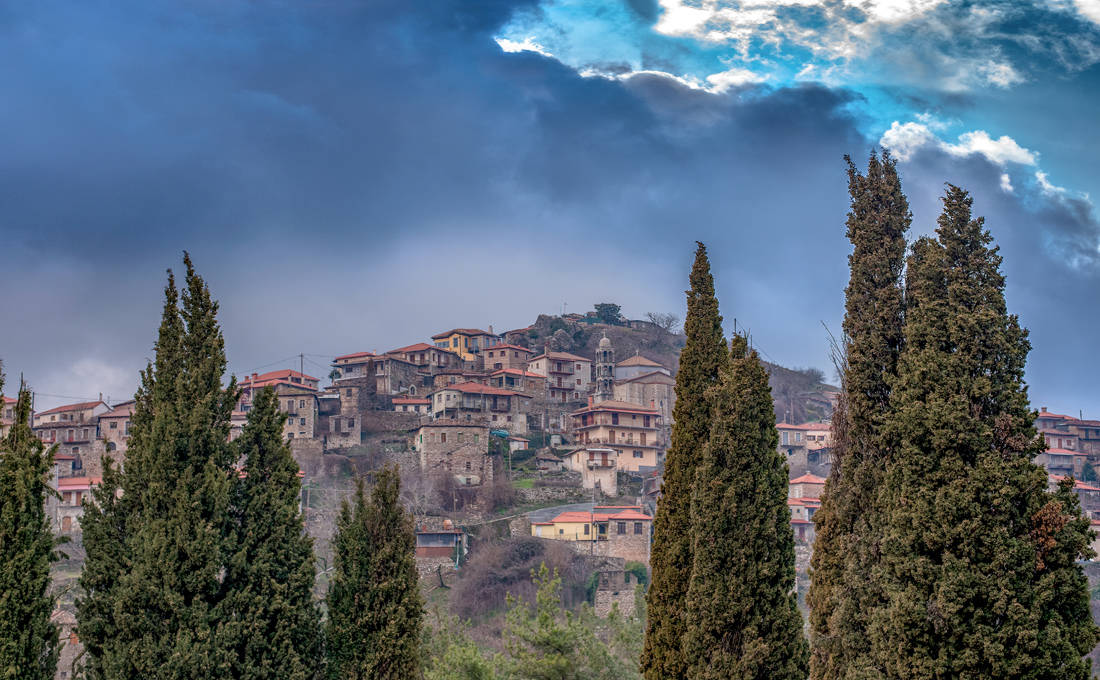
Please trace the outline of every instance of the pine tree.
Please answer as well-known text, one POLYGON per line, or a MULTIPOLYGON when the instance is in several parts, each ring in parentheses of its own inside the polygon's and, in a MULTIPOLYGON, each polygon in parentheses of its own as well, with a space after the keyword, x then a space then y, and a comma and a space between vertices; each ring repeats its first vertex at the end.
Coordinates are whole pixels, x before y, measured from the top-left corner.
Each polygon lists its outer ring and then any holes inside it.
POLYGON ((847 236, 855 248, 849 258, 850 280, 846 292, 842 370, 843 393, 833 420, 833 470, 823 492, 822 507, 815 515, 816 538, 812 562, 812 583, 807 599, 811 609, 811 676, 816 680, 859 677, 871 668, 867 614, 882 599, 874 577, 879 543, 875 503, 889 444, 883 438, 882 425, 889 403, 898 357, 902 347, 904 309, 901 279, 905 253, 905 234, 912 219, 892 157, 872 153, 864 176, 846 156, 851 204, 847 220, 847 236))
POLYGON ((886 603, 872 611, 870 634, 876 668, 887 678, 987 678, 1082 679, 1089 677, 1089 662, 1081 658, 1097 643, 1098 635, 1089 613, 1087 583, 1075 560, 1090 556, 1088 524, 1067 486, 1048 494, 1045 473, 1030 461, 1044 446, 1033 428, 1023 373, 1030 344, 1016 317, 1006 312, 1001 260, 982 219, 971 219, 972 200, 964 190, 948 185, 936 240, 922 239, 915 244, 907 268, 905 342, 885 430, 896 447, 880 490, 883 519, 881 578, 886 603))
POLYGON ((772 399, 767 374, 755 351, 749 349, 745 336, 733 336, 730 365, 722 369, 720 383, 709 390, 716 415, 696 473, 691 512, 693 518, 694 564, 687 597, 685 647, 690 680, 805 680, 808 672, 808 645, 802 633, 803 621, 796 602, 794 540, 787 501, 788 467, 779 450, 772 399))
POLYGON ((670 446, 667 452, 660 501, 657 508, 651 557, 652 581, 647 596, 648 619, 641 667, 647 680, 678 680, 686 677, 688 663, 683 651, 686 599, 693 562, 692 548, 691 495, 699 453, 708 439, 713 410, 705 392, 717 382, 720 370, 729 359, 705 245, 697 243, 696 257, 690 277, 685 324, 686 344, 681 353, 675 388, 677 397, 673 412, 674 421, 670 446))
POLYGON ((395 467, 386 467, 378 473, 368 501, 360 483, 352 502, 343 504, 333 540, 334 573, 328 596, 328 621, 326 631, 327 677, 333 680, 406 680, 420 677, 419 648, 423 610, 414 558, 415 543, 412 520, 399 503, 399 476, 395 467))
MULTIPOLYGON (((23 384, 20 389, 14 413, 15 418, 6 440, 0 443, 0 578, 0 677, 13 680, 53 680, 58 660, 58 629, 51 621, 54 601, 50 593, 50 563, 56 558, 55 549, 56 543, 45 512, 45 502, 51 491, 49 484, 54 450, 46 450, 30 428, 30 393, 23 384)), ((0 374, 0 389, 4 383, 0 374)))
POLYGON ((87 557, 81 583, 86 595, 77 603, 80 632, 88 651, 88 673, 90 678, 190 678, 226 676, 232 664, 229 650, 216 639, 218 607, 223 595, 223 570, 233 452, 228 443, 229 417, 239 394, 234 381, 222 388, 225 365, 224 341, 216 320, 217 304, 185 254, 186 287, 180 296, 170 272, 154 362, 143 372, 133 415, 125 471, 107 470, 93 507, 86 508, 84 526, 87 557))
POLYGON ((231 649, 233 657, 231 677, 241 680, 301 680, 314 677, 320 658, 319 612, 311 597, 315 574, 312 541, 304 531, 299 505, 301 488, 297 464, 283 438, 283 425, 287 416, 279 411, 275 392, 269 387, 257 394, 240 437, 236 440, 238 459, 243 461, 243 475, 238 475, 231 492, 230 516, 232 529, 223 587, 225 595, 221 605, 219 643, 231 649))

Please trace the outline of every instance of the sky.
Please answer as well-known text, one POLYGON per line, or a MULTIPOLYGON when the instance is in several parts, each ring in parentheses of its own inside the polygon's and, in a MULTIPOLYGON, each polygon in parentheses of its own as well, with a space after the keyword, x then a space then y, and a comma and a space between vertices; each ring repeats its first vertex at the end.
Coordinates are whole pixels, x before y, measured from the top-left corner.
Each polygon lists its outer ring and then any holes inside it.
POLYGON ((914 215, 911 239, 933 231, 945 181, 965 187, 1002 250, 1009 308, 1032 333, 1028 377, 1033 405, 1100 419, 1100 363, 1093 352, 1100 329, 1100 221, 1097 217, 1100 87, 1100 0, 947 3, 940 0, 403 0, 256 2, 236 0, 44 0, 0 5, 0 351, 11 392, 20 374, 34 387, 39 407, 93 397, 128 398, 152 350, 167 268, 179 270, 186 249, 220 301, 230 367, 235 374, 299 366, 322 377, 333 354, 396 348, 455 326, 516 328, 544 313, 590 310, 595 302, 614 301, 633 319, 652 311, 682 313, 695 239, 707 243, 726 325, 748 327, 767 359, 792 367, 819 367, 831 375, 827 334, 839 332, 847 273, 845 153, 862 165, 873 148, 892 150, 914 215))

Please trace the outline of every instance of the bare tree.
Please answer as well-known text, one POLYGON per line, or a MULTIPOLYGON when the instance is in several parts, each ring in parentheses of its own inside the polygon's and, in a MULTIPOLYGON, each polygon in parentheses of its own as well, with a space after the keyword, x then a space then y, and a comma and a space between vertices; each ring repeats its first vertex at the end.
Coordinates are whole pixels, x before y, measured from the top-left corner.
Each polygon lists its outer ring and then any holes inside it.
POLYGON ((672 313, 667 313, 649 312, 645 315, 650 322, 668 332, 674 332, 679 321, 679 317, 672 313))
POLYGON ((437 500, 437 484, 432 475, 415 470, 409 470, 402 475, 400 495, 403 504, 415 517, 419 518, 437 511, 439 507, 437 500))

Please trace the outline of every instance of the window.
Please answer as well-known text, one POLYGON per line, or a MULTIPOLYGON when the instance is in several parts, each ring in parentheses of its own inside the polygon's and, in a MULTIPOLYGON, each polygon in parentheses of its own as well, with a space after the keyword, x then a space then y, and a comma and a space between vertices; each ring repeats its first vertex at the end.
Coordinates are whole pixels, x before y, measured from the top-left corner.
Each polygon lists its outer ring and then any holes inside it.
POLYGON ((474 441, 476 444, 479 440, 479 434, 474 434, 474 441))
POLYGON ((347 423, 347 429, 350 431, 354 426, 354 422, 355 422, 354 418, 348 418, 347 423))
POLYGON ((464 433, 458 433, 457 436, 457 442, 459 443, 463 443, 464 439, 464 433))
POLYGON ((468 471, 472 470, 471 469, 471 463, 470 461, 466 461, 465 464, 465 469, 468 471))
POLYGON ((783 445, 785 445, 789 444, 789 434, 786 430, 781 433, 781 440, 783 445))
POLYGON ((72 518, 68 516, 62 518, 61 527, 62 532, 67 533, 71 531, 72 527, 72 518))
POLYGON ((796 433, 796 442, 801 443, 802 441, 802 434, 803 433, 800 432, 796 433))
POLYGON ((447 439, 446 431, 442 433, 440 433, 440 439, 441 443, 446 443, 447 439))
POLYGON ((643 524, 640 522, 634 522, 634 535, 641 535, 643 532, 643 524))
POLYGON ((305 401, 303 400, 299 400, 299 408, 304 408, 305 406, 305 401))
POLYGON ((577 378, 579 379, 576 379, 576 385, 581 385, 581 379, 577 378))
POLYGON ((287 435, 288 439, 294 439, 294 434, 293 432, 289 432, 287 435))
POLYGON ((109 424, 109 429, 114 430, 118 429, 117 428, 117 422, 112 420, 109 424))
POLYGON ((639 450, 634 450, 633 453, 633 458, 638 459, 644 458, 643 457, 643 452, 639 450))
POLYGON ((350 388, 346 389, 345 394, 346 397, 351 397, 352 395, 352 390, 353 389, 350 388))
POLYGON ((301 426, 305 426, 306 422, 306 418, 302 417, 303 418, 299 418, 299 425, 301 426))
MULTIPOLYGON (((559 529, 559 535, 563 535, 564 533, 564 529, 559 529)), ((587 530, 587 527, 586 528, 587 530)))
POLYGON ((71 452, 74 455, 78 455, 79 453, 79 447, 74 447, 76 446, 72 447, 71 452))
POLYGON ((617 533, 621 535, 626 534, 626 522, 617 522, 617 533))
POLYGON ((618 425, 619 423, 619 416, 617 413, 613 413, 612 416, 612 424, 614 425, 618 425))
POLYGON ((587 536, 588 535, 590 534, 590 525, 586 524, 585 523, 583 530, 583 534, 587 536))

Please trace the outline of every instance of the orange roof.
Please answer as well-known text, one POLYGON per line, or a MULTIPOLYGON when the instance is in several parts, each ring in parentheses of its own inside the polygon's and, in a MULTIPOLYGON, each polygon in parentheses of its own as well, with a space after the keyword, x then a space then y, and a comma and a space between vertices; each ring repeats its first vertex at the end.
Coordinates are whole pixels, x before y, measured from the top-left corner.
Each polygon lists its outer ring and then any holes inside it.
POLYGON ((635 366, 646 366, 663 368, 662 365, 639 354, 617 363, 616 366, 628 367, 635 366))
MULTIPOLYGON (((240 383, 240 387, 249 387, 254 388, 276 383, 281 382, 290 382, 291 378, 296 377, 305 381, 310 381, 319 382, 318 378, 290 369, 278 370, 258 375, 253 378, 252 376, 245 376, 240 383)), ((296 385, 300 384, 305 386, 304 383, 289 383, 296 385)))
POLYGON ((598 522, 616 520, 624 521, 629 520, 652 521, 652 517, 641 512, 634 506, 623 509, 612 507, 606 508, 612 512, 598 512, 601 508, 594 508, 593 512, 581 511, 568 511, 560 513, 550 523, 567 522, 586 523, 594 521, 598 522))
POLYGON ((438 350, 442 352, 446 352, 450 350, 444 350, 443 348, 434 346, 434 344, 429 344, 426 342, 418 342, 415 344, 410 344, 406 347, 400 347, 395 350, 389 350, 386 354, 396 354, 400 352, 422 352, 428 350, 438 350))
MULTIPOLYGON (((1100 491, 1100 487, 1093 486, 1085 483, 1079 480, 1075 480, 1074 487, 1076 490, 1093 491, 1100 491)), ((1059 483, 1065 479, 1066 479, 1066 476, 1051 474, 1048 476, 1052 482, 1059 483)))
POLYGON ((17 402, 17 400, 18 399, 5 396, 3 396, 3 403, 8 404, 13 404, 17 402))
POLYGON ((1047 450, 1047 453, 1061 455, 1086 456, 1087 454, 1080 452, 1072 450, 1059 448, 1051 448, 1047 450))
POLYGON ((527 353, 534 354, 533 350, 516 345, 512 344, 499 344, 484 348, 486 351, 490 351, 502 349, 510 349, 522 351, 527 353))
POLYGON ((363 351, 339 356, 335 357, 333 361, 338 361, 342 360, 358 358, 370 357, 377 356, 373 353, 368 351, 363 351))
POLYGON ((58 489, 69 489, 67 490, 91 488, 90 486, 102 483, 102 477, 64 477, 58 479, 58 489))
POLYGON ((484 330, 469 328, 458 328, 445 332, 431 336, 433 340, 445 338, 454 335, 476 336, 481 335, 496 337, 492 334, 484 330))
POLYGON ((1076 418, 1072 416, 1045 411, 1039 411, 1037 418, 1048 418, 1070 420, 1076 420, 1076 418))
POLYGON ((35 416, 39 416, 70 411, 76 411, 95 408, 97 406, 106 404, 102 401, 92 401, 66 405, 56 407, 43 411, 35 413, 35 416))
POLYGON ((578 415, 584 413, 603 411, 612 411, 638 413, 648 415, 653 415, 657 414, 657 410, 647 408, 639 405, 621 401, 613 400, 607 400, 590 406, 588 406, 575 412, 571 415, 578 415))
POLYGON ((794 479, 790 480, 789 484, 824 484, 827 479, 811 474, 805 474, 794 479))
POLYGON ((393 404, 430 404, 430 399, 425 398, 401 397, 397 397, 393 399, 393 404))
POLYGON ((472 394, 484 394, 504 396, 518 396, 527 398, 531 397, 513 391, 486 385, 474 382, 466 382, 445 386, 436 391, 455 390, 463 393, 472 394))

